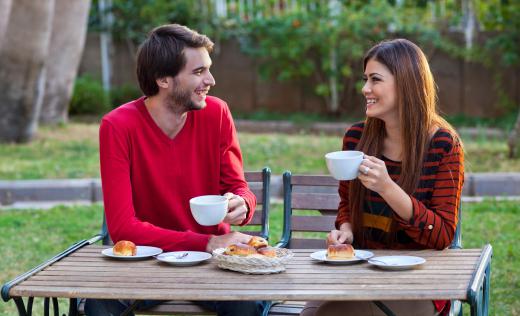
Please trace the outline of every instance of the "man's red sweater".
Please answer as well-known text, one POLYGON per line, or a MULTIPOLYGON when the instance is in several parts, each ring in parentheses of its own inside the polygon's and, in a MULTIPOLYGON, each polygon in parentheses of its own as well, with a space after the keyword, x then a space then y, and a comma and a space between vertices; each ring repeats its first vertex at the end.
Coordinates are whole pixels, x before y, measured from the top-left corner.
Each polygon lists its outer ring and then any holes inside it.
POLYGON ((189 206, 189 199, 196 196, 231 192, 244 198, 250 211, 243 225, 250 221, 256 205, 255 195, 249 190, 243 174, 242 157, 233 121, 227 104, 218 98, 208 96, 206 100, 207 106, 201 110, 188 112, 185 126, 172 140, 155 124, 144 103, 144 97, 123 105, 109 113, 102 119, 100 130, 100 158, 102 185, 108 230, 113 241, 130 240, 139 245, 156 246, 166 251, 187 250, 205 251, 209 238, 213 235, 220 235, 230 232, 230 225, 223 223, 213 226, 201 226, 192 217, 189 206))

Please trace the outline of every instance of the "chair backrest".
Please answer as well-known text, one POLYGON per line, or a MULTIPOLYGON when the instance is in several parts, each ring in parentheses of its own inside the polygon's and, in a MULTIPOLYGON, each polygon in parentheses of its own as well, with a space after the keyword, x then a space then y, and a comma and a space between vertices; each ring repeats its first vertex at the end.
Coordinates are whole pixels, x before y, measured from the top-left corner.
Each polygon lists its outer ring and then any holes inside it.
MULTIPOLYGON (((328 232, 334 228, 334 224, 340 199, 338 191, 339 182, 330 176, 320 175, 293 175, 288 171, 283 174, 284 206, 284 223, 282 237, 281 241, 276 245, 280 247, 307 249, 321 249, 326 248, 326 243, 324 238, 316 237, 295 237, 293 233, 298 232, 328 232), (311 215, 300 212, 307 210, 314 210, 318 211, 311 215)), ((460 202, 459 204, 458 221, 454 238, 450 247, 457 249, 462 248, 461 234, 461 222, 462 220, 460 202)))
MULTIPOLYGON (((255 194, 257 201, 257 206, 253 218, 247 226, 247 230, 241 230, 245 233, 262 237, 268 239, 269 231, 269 223, 270 191, 269 192, 270 185, 271 169, 265 166, 262 171, 252 172, 245 172, 245 178, 251 190, 255 194)), ((111 245, 113 244, 108 233, 105 216, 104 216, 101 230, 101 234, 103 237, 103 245, 111 245)))
POLYGON ((462 209, 461 205, 461 201, 459 201, 458 218, 456 229, 455 233, 454 238, 449 248, 452 249, 462 249, 462 238, 461 233, 462 227, 461 229, 462 221, 462 215, 461 213, 462 209))
POLYGON ((330 176, 320 175, 293 175, 288 171, 283 174, 284 206, 284 224, 282 238, 277 246, 292 248, 308 249, 317 248, 322 249, 326 247, 325 239, 321 236, 295 236, 300 232, 320 232, 324 233, 329 232, 334 228, 334 224, 340 199, 338 192, 339 182, 330 176), (313 215, 309 214, 308 210, 314 210, 313 215))

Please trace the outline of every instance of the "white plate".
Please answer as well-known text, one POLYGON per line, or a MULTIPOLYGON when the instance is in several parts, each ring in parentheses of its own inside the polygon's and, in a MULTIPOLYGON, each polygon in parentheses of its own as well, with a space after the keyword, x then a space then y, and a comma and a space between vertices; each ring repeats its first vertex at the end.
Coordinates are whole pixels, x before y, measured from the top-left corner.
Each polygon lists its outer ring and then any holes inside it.
POLYGON ((369 259, 369 258, 373 257, 373 253, 369 251, 363 250, 357 250, 357 249, 354 251, 355 257, 351 259, 338 260, 334 260, 328 259, 326 255, 327 251, 328 250, 323 250, 312 253, 310 256, 312 258, 319 261, 334 264, 347 264, 354 263, 369 259))
POLYGON ((163 253, 156 257, 160 261, 173 265, 180 266, 187 266, 194 265, 207 260, 213 256, 210 254, 205 252, 189 251, 177 251, 175 252, 169 252, 163 253), (181 258, 177 257, 187 252, 187 255, 181 258))
POLYGON ((102 254, 109 257, 114 258, 126 260, 137 260, 155 256, 161 253, 162 253, 162 249, 156 247, 146 246, 136 246, 136 255, 134 256, 125 256, 115 255, 113 252, 113 248, 109 248, 102 250, 102 254))
POLYGON ((375 257, 367 261, 371 264, 383 269, 392 270, 404 270, 413 268, 426 262, 424 258, 413 256, 382 256, 378 257, 375 257))

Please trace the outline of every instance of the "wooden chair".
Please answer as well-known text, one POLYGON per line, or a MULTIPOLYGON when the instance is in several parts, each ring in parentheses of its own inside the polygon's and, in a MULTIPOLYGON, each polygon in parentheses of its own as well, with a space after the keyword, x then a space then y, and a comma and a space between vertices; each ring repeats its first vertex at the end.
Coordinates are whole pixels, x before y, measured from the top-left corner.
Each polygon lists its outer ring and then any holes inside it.
MULTIPOLYGON (((330 176, 318 175, 293 175, 288 171, 283 174, 284 206, 284 220, 283 231, 281 241, 275 246, 300 249, 326 249, 325 235, 333 229, 340 200, 338 190, 339 182, 330 176), (314 236, 300 234, 304 232, 321 233, 314 236)), ((299 315, 305 302, 285 302, 273 304, 268 315, 299 315)), ((459 210, 459 219, 454 239, 450 248, 461 248, 461 219, 459 210)), ((462 315, 461 301, 452 301, 451 315, 462 315)))
MULTIPOLYGON (((293 175, 288 171, 283 174, 284 210, 284 221, 282 237, 280 241, 276 246, 293 249, 326 249, 325 234, 334 229, 334 224, 340 199, 338 192, 339 182, 330 176, 320 175, 293 175), (302 233, 319 233, 312 236, 302 233)), ((269 311, 269 315, 299 315, 304 306, 304 302, 290 302, 274 303, 269 311)))
MULTIPOLYGON (((245 172, 245 178, 250 188, 257 198, 257 207, 254 215, 251 221, 241 232, 262 237, 268 239, 269 229, 269 224, 270 190, 269 192, 271 171, 267 166, 262 171, 256 172, 245 172)), ((173 314, 192 315, 213 315, 215 314, 189 301, 169 301, 146 310, 135 310, 134 313, 144 315, 169 315, 173 314)), ((102 225, 101 234, 103 237, 103 245, 111 245, 113 244, 108 233, 105 218, 102 225)))

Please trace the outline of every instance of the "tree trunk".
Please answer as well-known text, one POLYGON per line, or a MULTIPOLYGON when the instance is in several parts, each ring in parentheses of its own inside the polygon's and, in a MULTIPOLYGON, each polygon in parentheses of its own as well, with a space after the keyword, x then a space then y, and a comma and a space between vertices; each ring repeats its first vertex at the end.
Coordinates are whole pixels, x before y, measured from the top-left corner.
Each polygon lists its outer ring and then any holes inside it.
POLYGON ((38 118, 45 84, 45 73, 44 64, 50 40, 54 5, 54 0, 15 0, 12 5, 10 17, 3 44, 0 48, 0 95, 0 141, 13 142, 20 142, 29 141, 37 130, 38 118))
POLYGON ((2 41, 4 38, 6 29, 9 19, 10 12, 11 10, 12 0, 0 0, 0 47, 2 47, 2 41))
POLYGON ((44 124, 53 124, 66 123, 68 119, 68 108, 77 72, 81 59, 86 37, 90 0, 55 0, 54 16, 48 57, 45 64, 47 79, 45 89, 45 96, 43 101, 40 122, 44 124))
POLYGON ((518 110, 518 114, 515 125, 511 131, 508 138, 509 156, 510 159, 516 158, 520 158, 520 107, 518 110))

